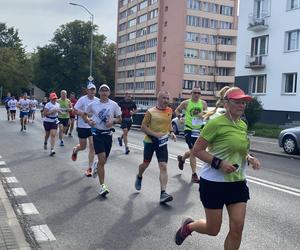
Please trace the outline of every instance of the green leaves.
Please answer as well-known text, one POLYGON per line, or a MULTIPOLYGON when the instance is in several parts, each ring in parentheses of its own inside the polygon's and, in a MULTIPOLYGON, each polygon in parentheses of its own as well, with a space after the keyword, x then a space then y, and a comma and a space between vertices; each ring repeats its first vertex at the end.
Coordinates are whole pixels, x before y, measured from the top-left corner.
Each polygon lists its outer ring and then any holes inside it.
MULTIPOLYGON (((47 92, 53 91, 58 91, 62 89, 79 93, 82 87, 86 87, 87 79, 89 75, 90 63, 90 50, 91 28, 91 23, 78 20, 62 25, 56 30, 50 45, 39 48, 37 53, 38 59, 34 67, 34 83, 47 92)), ((98 86, 103 83, 108 83, 110 84, 114 82, 115 56, 115 45, 105 43, 106 37, 103 35, 96 34, 97 28, 96 24, 93 27, 93 65, 92 70, 95 81, 98 86)))

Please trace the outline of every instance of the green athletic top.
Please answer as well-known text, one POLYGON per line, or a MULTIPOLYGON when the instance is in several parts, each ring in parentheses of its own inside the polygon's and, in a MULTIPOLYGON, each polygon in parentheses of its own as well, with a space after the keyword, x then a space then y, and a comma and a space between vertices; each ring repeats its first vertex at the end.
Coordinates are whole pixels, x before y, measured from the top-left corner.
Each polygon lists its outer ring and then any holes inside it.
POLYGON ((233 164, 238 164, 239 168, 235 171, 229 174, 225 173, 221 170, 212 168, 210 164, 205 163, 200 173, 201 177, 207 180, 219 182, 230 182, 241 181, 245 179, 245 175, 246 157, 249 149, 250 143, 247 134, 247 126, 245 122, 241 120, 237 121, 236 125, 224 115, 220 116, 208 121, 208 122, 203 129, 200 136, 205 139, 208 143, 208 149, 209 153, 221 159, 221 160, 225 160, 233 164))
POLYGON ((59 112, 58 117, 59 118, 67 119, 70 118, 69 112, 66 110, 70 108, 70 101, 69 99, 61 100, 63 99, 58 99, 57 102, 58 104, 59 102, 62 113, 60 114, 59 112))
POLYGON ((195 129, 200 130, 203 124, 203 119, 202 119, 197 115, 203 111, 203 104, 201 100, 200 100, 197 102, 196 103, 189 99, 187 107, 185 111, 185 126, 184 130, 193 130, 195 129))

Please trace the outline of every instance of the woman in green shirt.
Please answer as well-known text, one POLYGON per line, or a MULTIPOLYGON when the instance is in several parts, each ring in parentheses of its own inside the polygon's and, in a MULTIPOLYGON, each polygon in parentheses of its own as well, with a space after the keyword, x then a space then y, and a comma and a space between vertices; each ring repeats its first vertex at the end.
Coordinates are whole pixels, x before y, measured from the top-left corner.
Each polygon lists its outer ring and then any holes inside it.
POLYGON ((260 169, 260 163, 257 159, 248 153, 250 144, 247 134, 247 124, 240 119, 244 112, 247 102, 251 101, 252 97, 247 95, 240 89, 236 87, 224 87, 220 92, 220 99, 217 103, 216 108, 223 104, 226 110, 225 114, 211 120, 207 124, 204 128, 193 149, 193 154, 205 163, 200 174, 200 185, 199 189, 201 201, 205 209, 206 220, 202 220, 195 221, 190 218, 185 219, 176 234, 175 239, 176 244, 181 245, 185 239, 191 232, 195 231, 199 233, 215 236, 219 233, 222 223, 222 218, 223 208, 225 204, 229 217, 229 225, 230 229, 225 241, 224 246, 224 250, 235 249, 239 249, 241 241, 246 211, 246 206, 247 202, 250 198, 245 176, 245 167, 247 163, 252 165, 253 169, 260 169))

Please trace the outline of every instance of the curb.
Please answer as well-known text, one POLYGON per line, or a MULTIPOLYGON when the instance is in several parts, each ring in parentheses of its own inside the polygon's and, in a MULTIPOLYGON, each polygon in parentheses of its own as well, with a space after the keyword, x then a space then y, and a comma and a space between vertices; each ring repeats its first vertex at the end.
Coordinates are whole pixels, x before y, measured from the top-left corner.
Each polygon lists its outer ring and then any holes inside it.
POLYGON ((270 152, 256 149, 250 149, 251 152, 254 152, 264 154, 275 156, 281 157, 284 158, 299 160, 300 160, 300 156, 294 155, 283 154, 274 152, 270 152))
POLYGON ((18 246, 18 249, 23 250, 30 250, 31 248, 29 244, 26 241, 24 233, 20 225, 17 217, 14 210, 13 209, 9 199, 5 191, 1 180, 0 191, 0 202, 2 202, 5 211, 7 216, 7 222, 12 232, 15 237, 16 242, 18 246))

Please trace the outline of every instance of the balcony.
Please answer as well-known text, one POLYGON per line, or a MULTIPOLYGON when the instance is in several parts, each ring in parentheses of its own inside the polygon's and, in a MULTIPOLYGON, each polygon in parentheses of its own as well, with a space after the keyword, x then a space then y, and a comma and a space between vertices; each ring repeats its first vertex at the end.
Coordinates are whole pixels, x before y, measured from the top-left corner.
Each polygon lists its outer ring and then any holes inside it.
POLYGON ((254 69, 261 69, 265 68, 265 56, 260 55, 250 56, 252 55, 247 55, 246 58, 246 63, 245 68, 254 69))
POLYGON ((254 13, 250 14, 248 18, 249 18, 248 27, 247 29, 250 31, 256 31, 254 32, 262 31, 268 29, 268 18, 269 14, 267 12, 263 12, 258 14, 256 13, 254 13))

